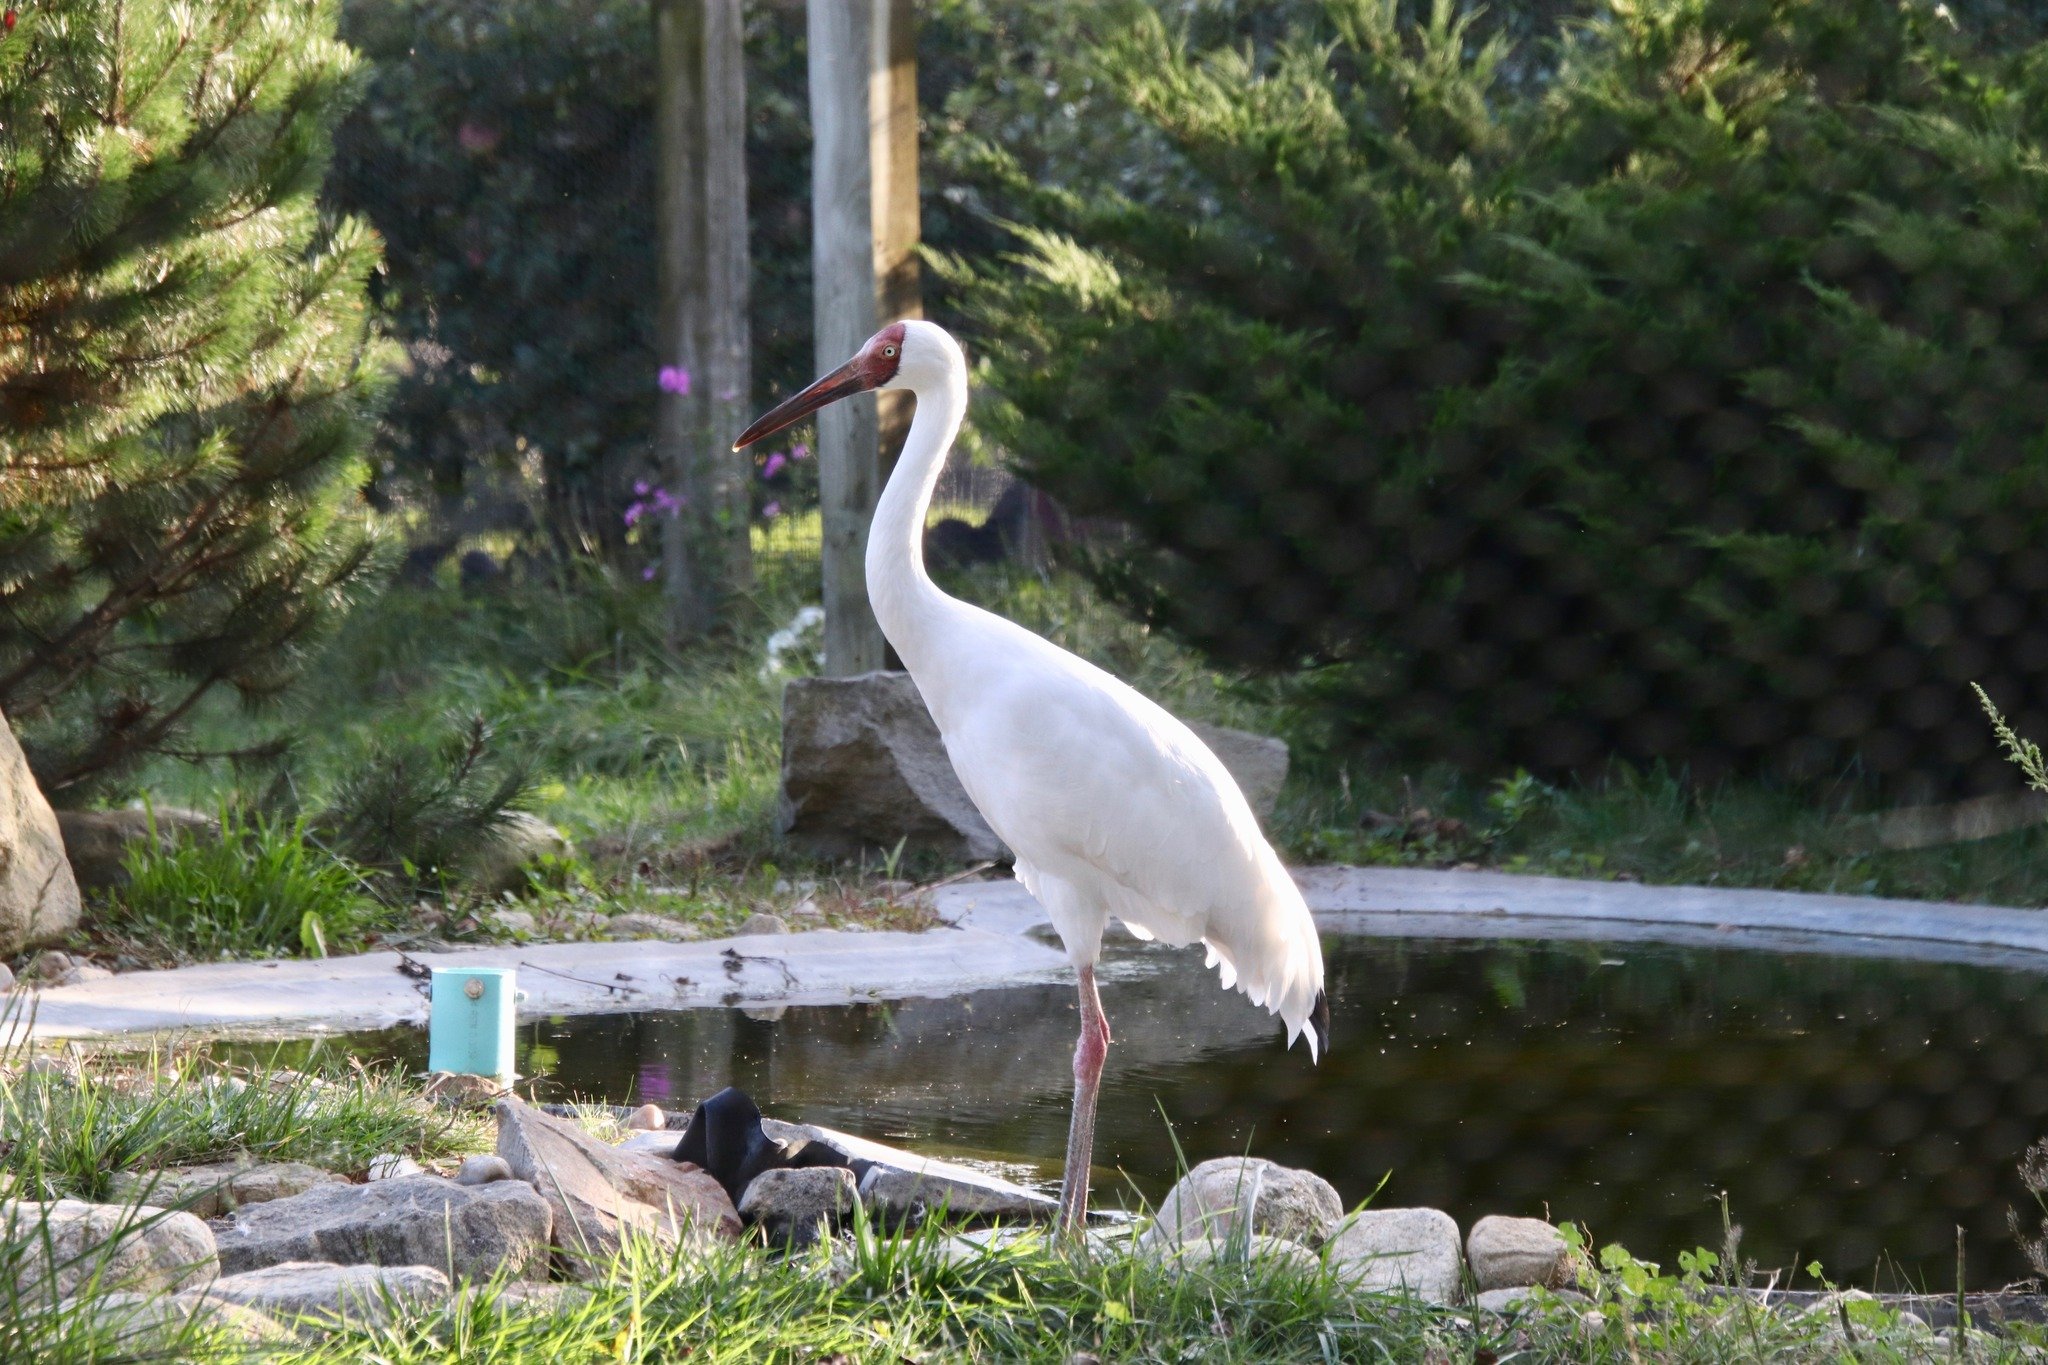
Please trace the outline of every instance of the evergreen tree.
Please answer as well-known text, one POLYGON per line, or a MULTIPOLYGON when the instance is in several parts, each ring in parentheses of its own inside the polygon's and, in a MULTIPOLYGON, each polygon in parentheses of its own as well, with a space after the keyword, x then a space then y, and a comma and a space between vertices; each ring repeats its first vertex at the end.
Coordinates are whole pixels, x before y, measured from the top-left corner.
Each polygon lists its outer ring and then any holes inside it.
POLYGON ((37 778, 62 801, 156 753, 177 752, 199 699, 224 685, 252 703, 276 695, 302 670, 311 646, 365 583, 374 545, 356 495, 390 357, 365 308, 365 281, 380 261, 377 238, 359 222, 322 216, 316 201, 336 124, 357 93, 358 61, 335 37, 333 4, 285 0, 48 0, 22 9, 0 43, 0 708, 19 728, 37 778))
POLYGON ((1534 61, 1480 35, 1445 2, 1415 22, 1390 0, 1331 0, 1322 18, 1278 42, 1197 47, 1150 12, 1095 43, 1080 65, 1145 126, 1162 159, 1124 166, 1101 142, 1074 143, 1089 173, 1026 173, 999 147, 984 148, 985 191, 1021 230, 1022 254, 956 266, 1004 404, 984 411, 1030 474, 1080 512, 1125 518, 1137 542, 1094 566, 1108 588, 1228 661, 1309 675, 1327 717, 1406 758, 1570 773, 1618 756, 1709 772, 1742 769, 1833 775, 1854 764, 1902 790, 2010 782, 1974 715, 1966 683, 1979 678, 2027 731, 2048 728, 2048 613, 2040 607, 2048 510, 2048 266, 2038 242, 2048 200, 2048 47, 1994 43, 1931 5, 1868 0, 1615 0, 1534 61))

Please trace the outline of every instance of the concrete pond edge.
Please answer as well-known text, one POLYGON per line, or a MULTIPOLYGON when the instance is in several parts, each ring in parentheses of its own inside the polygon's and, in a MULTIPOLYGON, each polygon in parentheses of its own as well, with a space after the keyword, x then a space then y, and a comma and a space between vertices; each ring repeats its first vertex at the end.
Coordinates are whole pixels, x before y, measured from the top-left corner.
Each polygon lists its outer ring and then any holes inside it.
MULTIPOLYGON (((933 894, 941 926, 921 934, 824 930, 689 942, 645 941, 504 945, 412 954, 380 952, 342 958, 217 964, 137 973, 42 990, 0 1024, 0 1036, 52 1040, 188 1032, 299 1035, 425 1023, 425 970, 432 967, 495 966, 519 968, 520 1017, 702 1007, 820 1005, 957 994, 994 986, 1065 980, 1067 965, 1041 909, 1014 880, 948 885, 933 894)), ((1592 881, 1502 873, 1324 866, 1296 871, 1306 898, 1325 933, 1390 937, 1641 942, 1939 961, 2048 972, 2048 913, 2035 910, 1801 893, 1592 881)))

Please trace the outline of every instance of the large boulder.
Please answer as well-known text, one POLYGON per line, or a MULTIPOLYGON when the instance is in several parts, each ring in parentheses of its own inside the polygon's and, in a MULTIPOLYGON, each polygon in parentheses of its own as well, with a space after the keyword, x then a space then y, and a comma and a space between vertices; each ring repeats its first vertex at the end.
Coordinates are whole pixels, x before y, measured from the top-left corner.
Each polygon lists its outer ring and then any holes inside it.
POLYGON ((1201 1162, 1176 1184, 1161 1203, 1140 1241, 1147 1249, 1203 1237, 1241 1240, 1247 1233, 1264 1234, 1315 1249, 1323 1244, 1343 1217, 1343 1205, 1334 1188, 1312 1172, 1290 1168, 1260 1158, 1230 1157, 1201 1162))
POLYGON ((108 1185, 111 1200, 122 1203, 146 1202, 157 1206, 181 1209, 203 1219, 219 1217, 244 1206, 298 1195, 317 1185, 347 1183, 340 1175, 304 1163, 290 1162, 256 1164, 226 1162, 149 1171, 116 1172, 108 1185))
MULTIPOLYGON (((834 857, 904 846, 965 860, 996 859, 1008 853, 963 789, 920 693, 908 673, 881 671, 845 678, 796 678, 784 690, 782 791, 778 827, 793 843, 810 852, 834 857)), ((1261 819, 1269 816, 1287 774, 1288 750, 1283 741, 1222 727, 1190 726, 1230 770, 1261 819)))
POLYGON ((51 1202, 0 1200, 0 1240, 20 1249, 16 1286, 22 1300, 71 1298, 84 1285, 116 1291, 174 1290, 211 1280, 219 1271, 214 1237, 205 1223, 188 1213, 63 1199, 51 1202))
POLYGON ((1481 1217, 1472 1227, 1467 1240, 1467 1254, 1476 1287, 1480 1292, 1527 1287, 1541 1287, 1554 1290, 1569 1287, 1574 1281, 1574 1266, 1568 1245, 1558 1229, 1542 1219, 1496 1216, 1481 1217))
POLYGON ((1158 1242, 1138 1247, 1138 1255, 1163 1261, 1172 1268, 1181 1270, 1283 1266, 1298 1274, 1315 1275, 1321 1272, 1322 1264, 1317 1255, 1297 1242, 1261 1234, 1252 1234, 1249 1238, 1200 1235, 1180 1242, 1158 1242))
POLYGON ((1462 1297, 1463 1283, 1458 1224, 1447 1214, 1433 1208, 1366 1210, 1347 1219, 1330 1241, 1325 1255, 1332 1270, 1343 1284, 1364 1292, 1406 1294, 1428 1303, 1449 1304, 1462 1297))
MULTIPOLYGON (((553 1210, 554 1244, 578 1277, 593 1275, 627 1234, 644 1234, 669 1247, 694 1237, 738 1236, 741 1222, 730 1198, 715 1179, 690 1163, 609 1146, 568 1121, 545 1114, 509 1096, 497 1103, 498 1133, 496 1151, 509 1165, 516 1179, 533 1187, 553 1210)), ((486 1191, 508 1187, 495 1184, 478 1187, 486 1191)))
POLYGON ((79 890, 56 817, 35 780, 4 716, 0 716, 0 954, 12 954, 26 947, 60 940, 76 927, 80 913, 79 890))
POLYGON ((214 1224, 222 1270, 233 1275, 297 1260, 392 1266, 423 1265, 441 1267, 461 1277, 487 1277, 503 1267, 517 1278, 545 1278, 552 1225, 550 1206, 534 1190, 513 1180, 469 1187, 433 1175, 414 1175, 362 1185, 319 1185, 300 1194, 243 1208, 214 1224))
POLYGON ((59 812, 57 817, 68 857, 79 886, 86 891, 114 890, 128 883, 126 860, 132 846, 153 839, 160 850, 168 851, 179 843, 218 840, 220 831, 217 819, 202 812, 168 805, 149 808, 59 812))
POLYGON ((449 1301, 452 1293, 450 1280, 442 1270, 426 1265, 378 1265, 291 1261, 222 1277, 202 1291, 206 1298, 289 1319, 309 1318, 322 1323, 341 1319, 364 1324, 384 1324, 399 1310, 430 1308, 449 1301))

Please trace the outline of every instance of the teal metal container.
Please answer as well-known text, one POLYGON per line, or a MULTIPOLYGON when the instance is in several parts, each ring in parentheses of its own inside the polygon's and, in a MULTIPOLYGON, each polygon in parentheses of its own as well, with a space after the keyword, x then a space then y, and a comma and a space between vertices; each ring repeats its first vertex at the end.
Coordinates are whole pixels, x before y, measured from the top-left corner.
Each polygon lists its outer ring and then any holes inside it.
POLYGON ((515 969, 490 967, 432 968, 429 1029, 429 1070, 486 1076, 507 1082, 514 1077, 515 1010, 517 998, 515 969))

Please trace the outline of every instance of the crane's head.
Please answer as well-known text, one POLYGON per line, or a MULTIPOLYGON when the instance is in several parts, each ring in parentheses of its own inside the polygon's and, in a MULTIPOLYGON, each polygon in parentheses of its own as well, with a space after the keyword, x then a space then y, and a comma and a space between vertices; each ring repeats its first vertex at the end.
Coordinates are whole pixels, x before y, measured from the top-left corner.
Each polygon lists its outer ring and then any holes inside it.
POLYGON ((733 443, 736 451, 790 426, 823 407, 851 395, 884 387, 896 378, 902 365, 912 323, 898 322, 885 327, 866 342, 852 359, 787 399, 753 422, 733 443))

